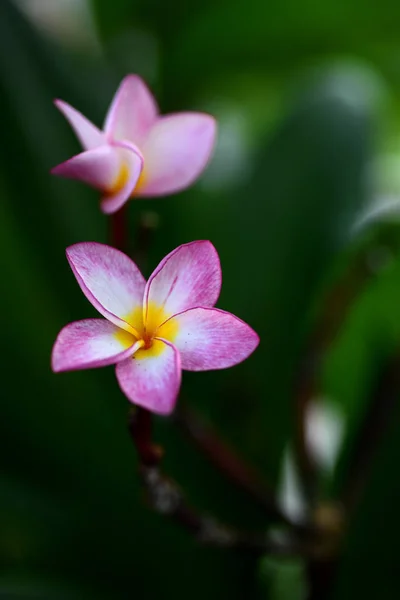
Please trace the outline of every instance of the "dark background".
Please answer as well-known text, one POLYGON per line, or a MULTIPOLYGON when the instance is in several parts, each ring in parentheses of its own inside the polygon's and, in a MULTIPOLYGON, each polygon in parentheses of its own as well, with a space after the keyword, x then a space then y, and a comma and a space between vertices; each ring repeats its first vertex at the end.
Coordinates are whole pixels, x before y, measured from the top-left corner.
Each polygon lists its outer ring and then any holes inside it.
MULTIPOLYGON (((339 496, 382 363, 395 354, 400 335, 400 230, 395 218, 400 190, 400 5, 395 2, 311 2, 247 0, 92 0, 81 14, 82 2, 21 1, 23 16, 10 0, 0 1, 0 237, 2 285, 2 357, 0 439, 0 599, 81 599, 169 598, 180 599, 303 598, 303 560, 256 560, 251 554, 202 547, 175 525, 146 508, 137 474, 137 458, 125 427, 128 404, 116 384, 112 368, 58 375, 50 372, 50 351, 57 333, 68 322, 96 315, 71 276, 64 253, 66 245, 85 240, 107 241, 107 218, 99 212, 97 193, 80 184, 51 177, 48 169, 79 151, 78 142, 52 103, 56 96, 66 100, 99 125, 121 78, 130 71, 142 75, 156 94, 162 111, 205 110, 217 116, 220 137, 213 161, 203 178, 191 189, 167 199, 132 201, 129 212, 132 249, 138 224, 144 217, 158 220, 158 227, 150 242, 144 270, 147 276, 164 255, 183 242, 209 238, 219 251, 223 269, 223 291, 218 305, 248 321, 262 337, 259 349, 248 361, 228 371, 183 374, 184 398, 276 486, 282 481, 283 456, 294 436, 296 417, 293 379, 322 311, 339 323, 315 375, 320 406, 332 410, 318 431, 333 461, 332 429, 339 420, 342 435, 335 468, 320 475, 319 497, 326 502, 339 496), (343 288, 338 300, 326 307, 326 295, 358 260, 364 268, 347 279, 351 300, 341 315, 343 288), (359 223, 369 202, 392 206, 359 223)), ((333 598, 393 598, 399 596, 400 405, 395 403, 346 534, 337 572, 329 588, 333 598)), ((157 419, 155 437, 166 448, 165 470, 179 481, 193 505, 237 526, 266 531, 271 523, 246 495, 232 487, 168 419, 157 419)))

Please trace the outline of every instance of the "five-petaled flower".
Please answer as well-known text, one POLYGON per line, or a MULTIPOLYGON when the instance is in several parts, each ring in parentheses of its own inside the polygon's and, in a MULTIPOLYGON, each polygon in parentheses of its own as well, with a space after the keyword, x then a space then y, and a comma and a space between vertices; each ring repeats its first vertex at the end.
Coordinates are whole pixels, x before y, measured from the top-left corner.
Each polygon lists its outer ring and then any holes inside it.
POLYGON ((120 387, 130 401, 157 413, 168 414, 173 410, 180 387, 181 370, 197 371, 227 368, 243 361, 254 351, 259 342, 258 336, 250 326, 230 313, 214 308, 220 292, 221 282, 221 269, 217 251, 209 241, 196 241, 178 247, 163 259, 146 283, 136 264, 123 253, 109 246, 93 242, 79 243, 67 248, 67 257, 74 274, 83 292, 96 309, 107 319, 87 319, 69 324, 59 333, 52 352, 52 367, 55 372, 97 367, 116 364, 116 374, 120 387))
POLYGON ((54 102, 72 126, 85 151, 51 169, 52 173, 68 178, 80 180, 102 192, 101 210, 109 214, 115 212, 130 198, 135 196, 161 196, 177 192, 189 186, 203 171, 210 157, 215 142, 216 124, 214 118, 208 114, 193 112, 185 112, 161 116, 154 98, 140 77, 129 74, 122 82, 109 108, 102 131, 71 106, 59 99, 54 102))

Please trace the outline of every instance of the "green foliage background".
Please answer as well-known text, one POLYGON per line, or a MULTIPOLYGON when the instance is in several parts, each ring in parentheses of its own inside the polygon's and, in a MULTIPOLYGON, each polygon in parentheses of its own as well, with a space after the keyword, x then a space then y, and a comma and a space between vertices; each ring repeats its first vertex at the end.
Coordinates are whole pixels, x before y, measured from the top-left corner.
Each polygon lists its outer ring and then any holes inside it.
MULTIPOLYGON (((79 184, 53 179, 48 169, 79 150, 76 140, 51 102, 61 96, 99 125, 119 81, 129 71, 143 75, 157 94, 162 110, 210 110, 220 119, 220 144, 207 175, 190 190, 169 199, 133 202, 130 207, 132 247, 135 241, 135 227, 143 211, 155 211, 160 221, 145 264, 148 275, 163 256, 179 244, 195 239, 211 239, 221 255, 224 283, 219 305, 249 322, 261 336, 261 345, 252 359, 229 371, 184 374, 183 395, 273 482, 278 483, 283 453, 294 432, 293 377, 315 314, 338 271, 350 263, 357 248, 368 258, 378 250, 390 258, 360 290, 325 359, 319 377, 321 393, 330 397, 345 415, 346 432, 336 471, 321 487, 321 495, 329 499, 339 491, 354 439, 366 409, 372 382, 382 360, 394 351, 400 335, 400 254, 392 242, 400 235, 397 223, 373 223, 366 234, 354 235, 354 223, 370 198, 400 193, 395 169, 378 168, 389 154, 400 156, 399 105, 400 6, 394 2, 349 3, 242 0, 192 0, 186 3, 157 0, 91 0, 91 5, 102 50, 98 55, 65 47, 36 30, 9 0, 0 1, 0 239, 2 276, 2 380, 0 434, 0 598, 86 599, 161 598, 297 598, 290 585, 270 585, 251 556, 200 547, 187 534, 145 508, 136 471, 136 456, 126 430, 127 401, 117 388, 112 368, 54 376, 48 363, 57 331, 67 322, 95 315, 69 272, 64 253, 66 245, 83 240, 107 241, 107 220, 99 211, 95 192, 79 184)), ((332 598, 392 598, 398 595, 400 408, 399 404, 378 454, 362 501, 350 525, 332 598)), ((269 524, 245 495, 234 491, 168 420, 157 420, 156 438, 166 447, 165 469, 181 483, 194 505, 234 524, 266 531, 269 524)))

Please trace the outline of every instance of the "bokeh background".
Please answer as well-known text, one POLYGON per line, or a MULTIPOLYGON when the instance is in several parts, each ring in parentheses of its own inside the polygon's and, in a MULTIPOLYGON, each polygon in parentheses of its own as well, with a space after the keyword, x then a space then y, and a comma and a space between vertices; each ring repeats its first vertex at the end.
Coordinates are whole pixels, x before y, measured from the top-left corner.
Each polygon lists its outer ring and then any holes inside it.
MULTIPOLYGON (((0 0, 0 235, 2 282, 2 358, 0 442, 0 599, 123 599, 127 598, 222 599, 264 598, 294 600, 306 597, 311 577, 304 560, 277 560, 199 546, 187 533, 146 507, 137 473, 137 458, 126 428, 128 403, 117 387, 112 368, 53 376, 50 370, 50 349, 60 328, 68 322, 96 314, 78 288, 65 259, 65 246, 81 240, 107 241, 108 223, 99 210, 97 193, 80 184, 51 177, 48 169, 80 150, 77 140, 52 103, 55 96, 66 100, 99 125, 121 78, 129 72, 141 74, 155 92, 162 111, 206 110, 218 117, 219 137, 214 159, 199 183, 172 198, 131 202, 129 213, 132 249, 139 222, 156 223, 143 268, 147 276, 166 253, 185 241, 209 238, 220 252, 224 279, 219 306, 240 316, 258 331, 262 340, 258 351, 245 363, 228 371, 184 374, 183 397, 274 485, 286 508, 299 516, 303 508, 290 454, 297 420, 295 375, 307 356, 308 343, 331 318, 337 325, 313 375, 315 392, 308 420, 310 442, 321 466, 317 495, 325 503, 340 497, 382 364, 396 354, 400 336, 400 172, 400 5, 395 2, 296 2, 292 0, 170 0, 0 0), (325 300, 345 277, 333 302, 325 300)), ((346 532, 335 575, 327 589, 331 598, 393 598, 399 596, 400 496, 400 389, 346 532)), ((194 506, 236 526, 267 532, 271 523, 244 493, 238 491, 215 470, 170 419, 157 419, 155 437, 166 448, 165 470, 178 480, 194 506)))

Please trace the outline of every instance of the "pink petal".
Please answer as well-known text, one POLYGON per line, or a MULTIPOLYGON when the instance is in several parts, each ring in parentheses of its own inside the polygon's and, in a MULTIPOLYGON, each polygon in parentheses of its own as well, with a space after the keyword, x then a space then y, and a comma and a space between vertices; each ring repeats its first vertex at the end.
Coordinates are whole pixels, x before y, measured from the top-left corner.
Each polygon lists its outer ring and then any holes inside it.
POLYGON ((115 212, 130 198, 142 171, 143 159, 139 151, 132 144, 121 142, 104 145, 77 155, 53 168, 51 172, 56 175, 71 179, 79 180, 90 186, 100 190, 104 193, 101 203, 102 211, 107 214, 115 212))
POLYGON ((119 174, 114 180, 113 184, 107 193, 102 197, 101 204, 101 210, 106 214, 110 214, 116 212, 130 198, 135 187, 139 179, 143 166, 143 158, 137 148, 132 144, 125 142, 117 142, 112 145, 118 154, 119 158, 119 174))
POLYGON ((129 75, 123 79, 114 97, 105 120, 104 129, 105 133, 118 140, 128 140, 140 146, 145 139, 150 129, 156 120, 158 109, 154 98, 147 86, 139 76, 135 75, 129 75))
POLYGON ((221 284, 221 268, 217 251, 209 241, 196 241, 180 246, 165 257, 160 263, 148 280, 144 296, 144 313, 146 319, 148 303, 153 303, 158 307, 162 307, 164 314, 170 316, 199 305, 212 306, 216 303, 220 292, 221 284))
POLYGON ((197 179, 206 166, 214 146, 216 131, 216 123, 214 118, 209 115, 200 113, 180 113, 159 118, 151 130, 142 150, 145 158, 145 169, 143 175, 143 182, 135 194, 142 196, 156 196, 174 193, 187 187, 197 179))
MULTIPOLYGON (((183 369, 191 371, 213 370, 227 368, 242 362, 255 350, 259 343, 259 337, 250 326, 232 314, 218 309, 200 307, 183 312, 170 319, 177 323, 177 333, 174 337, 174 345, 179 349, 183 369)), ((159 331, 159 336, 163 335, 162 326, 159 331)))
POLYGON ((145 281, 138 268, 132 260, 123 253, 109 246, 94 242, 82 242, 69 247, 66 251, 67 257, 74 274, 84 294, 97 310, 112 323, 129 331, 131 330, 125 319, 137 307, 142 305, 145 286, 145 281))
POLYGON ((97 148, 83 152, 60 164, 52 169, 50 173, 67 178, 79 180, 94 188, 101 190, 110 189, 117 178, 120 166, 120 158, 115 148, 109 145, 104 145, 97 148))
POLYGON ((181 373, 179 353, 173 345, 163 340, 154 340, 153 347, 148 350, 139 350, 133 357, 117 364, 116 369, 116 375, 121 389, 131 402, 158 414, 167 414, 171 413, 175 405, 181 382, 181 373))
POLYGON ((63 114, 70 124, 85 150, 93 149, 104 144, 106 139, 104 133, 100 131, 100 130, 78 111, 62 100, 55 100, 55 105, 63 114))
POLYGON ((137 342, 136 338, 107 321, 103 319, 88 319, 71 323, 62 329, 57 338, 52 351, 52 369, 56 372, 106 366, 125 359, 134 353, 137 342))

